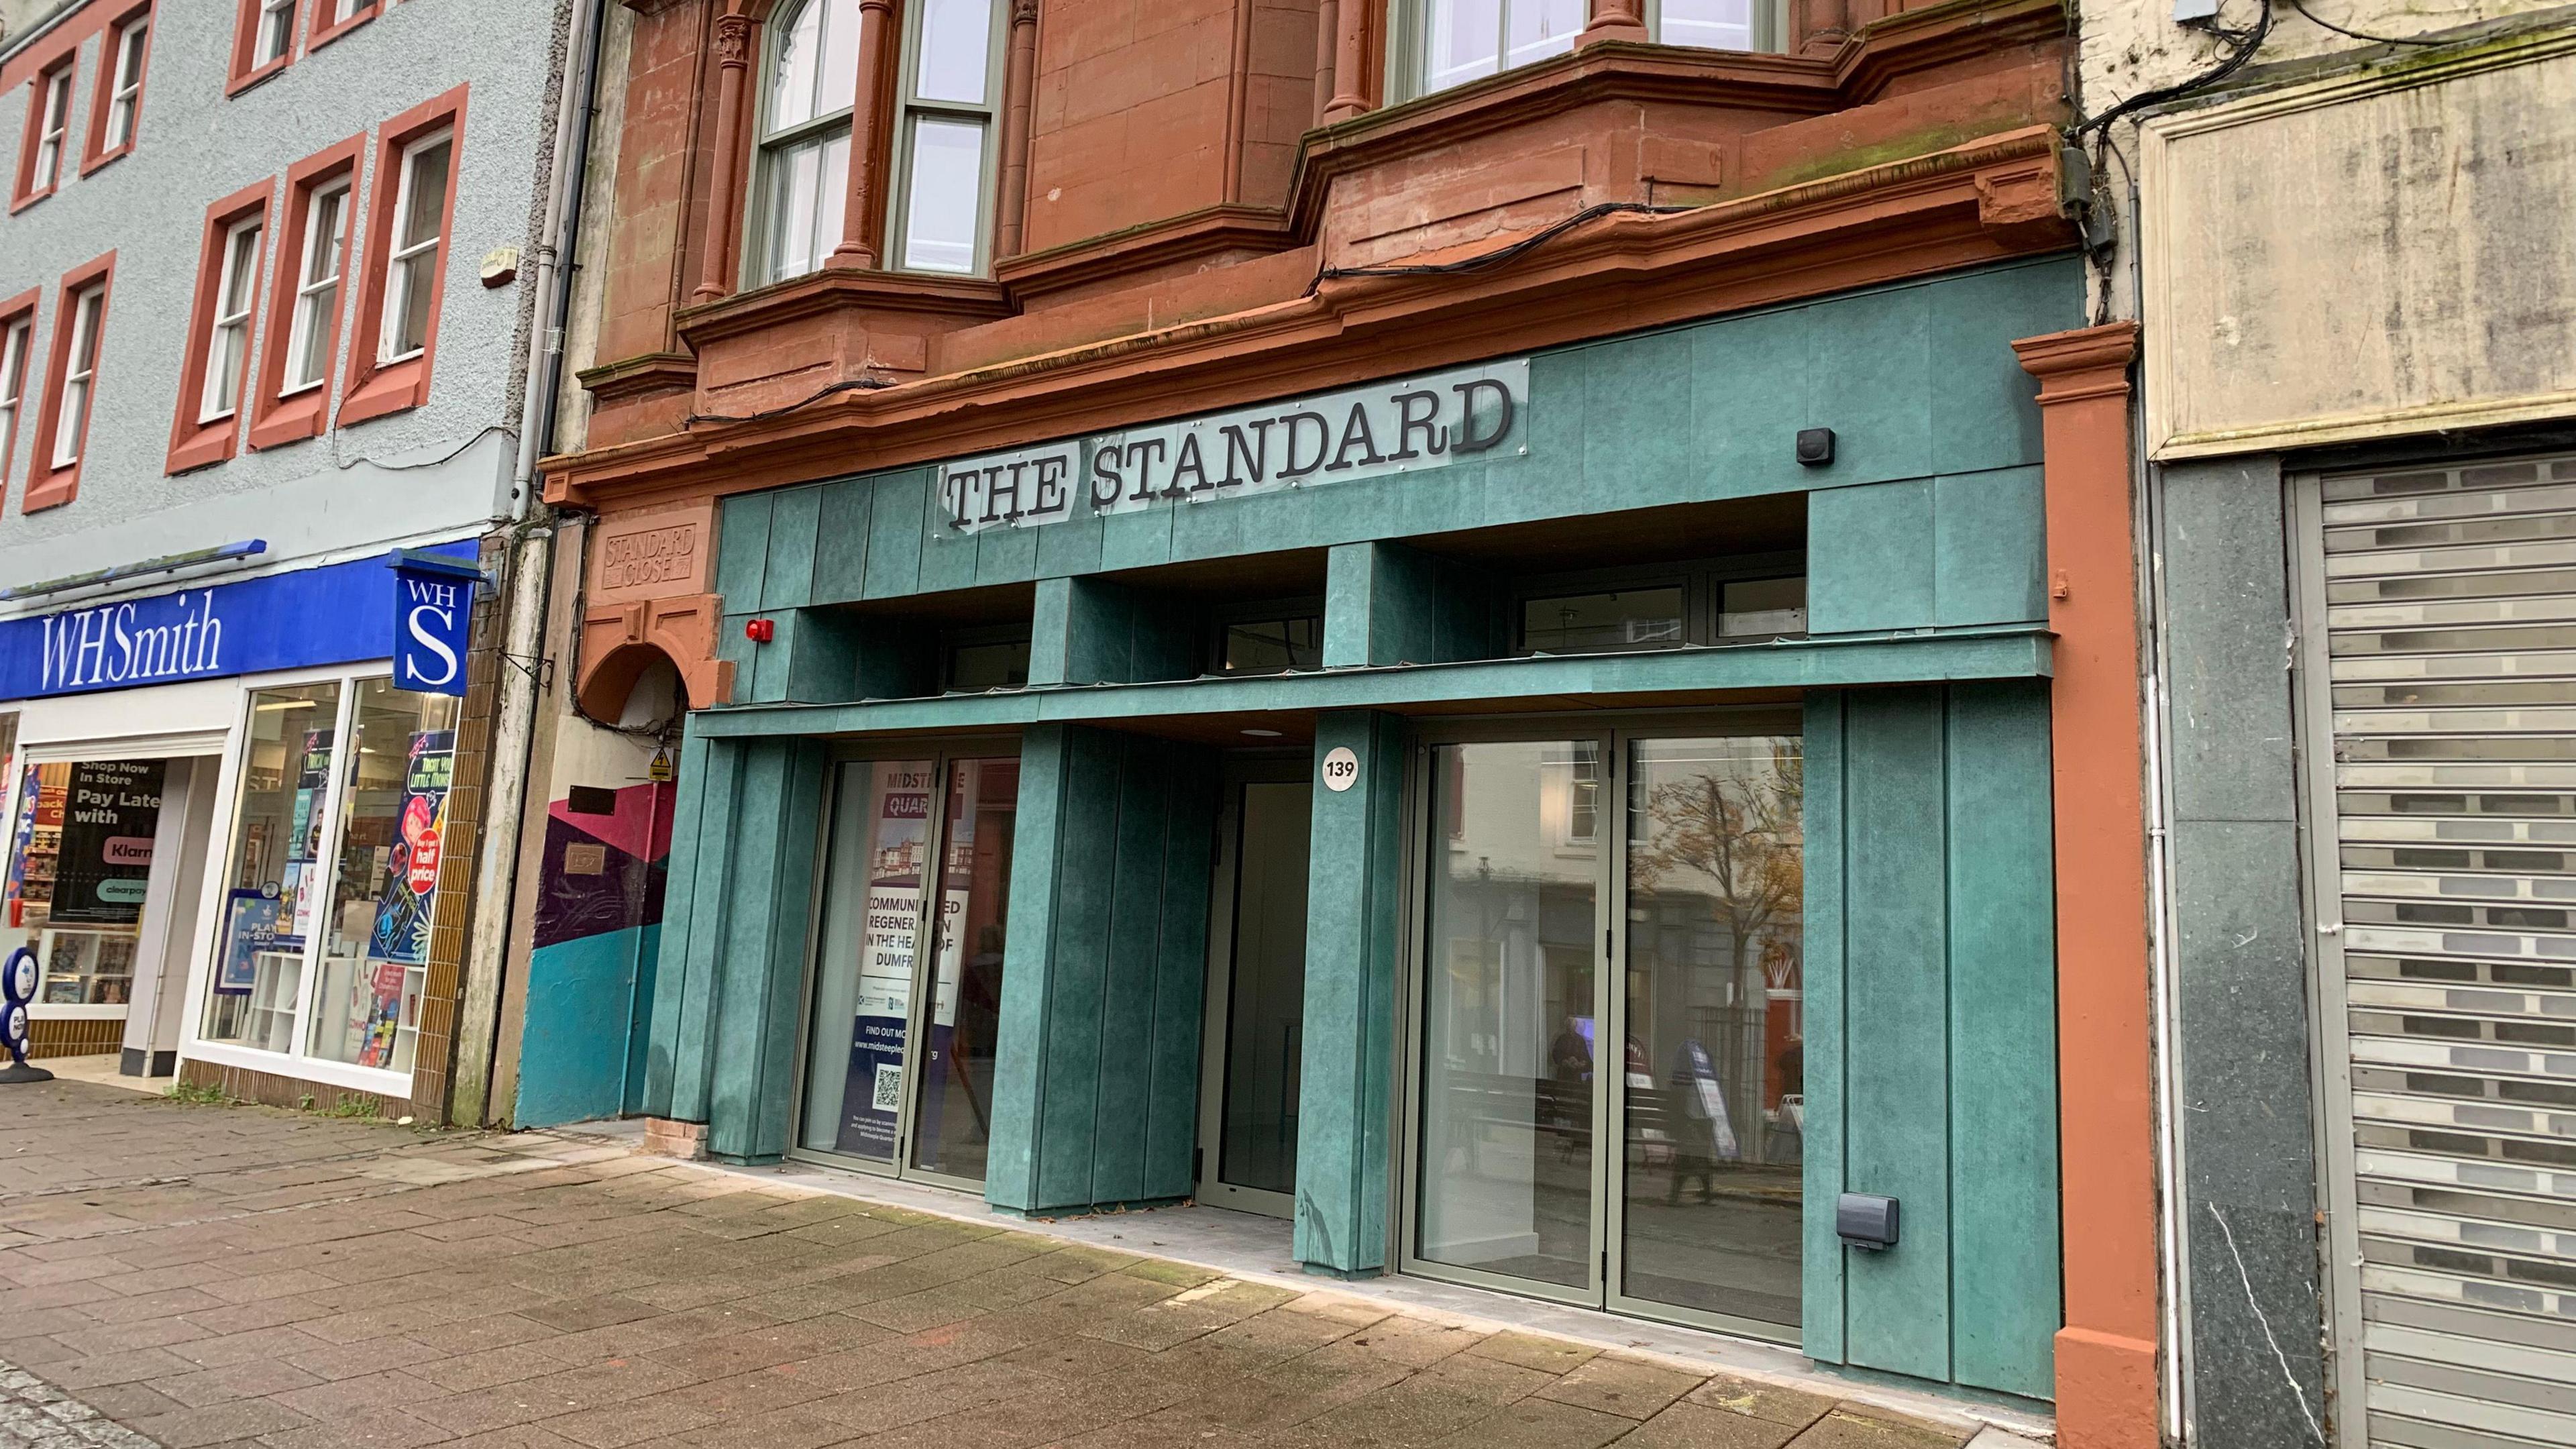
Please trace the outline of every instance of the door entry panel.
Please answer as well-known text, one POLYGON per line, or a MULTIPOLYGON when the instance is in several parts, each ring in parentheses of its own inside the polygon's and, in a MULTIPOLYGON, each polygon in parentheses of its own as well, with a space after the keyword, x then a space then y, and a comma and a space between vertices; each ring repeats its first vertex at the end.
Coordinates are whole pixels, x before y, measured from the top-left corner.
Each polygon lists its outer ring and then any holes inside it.
POLYGON ((1208 1018, 1208 1067, 1201 1139, 1200 1199, 1216 1205, 1283 1216, 1293 1212, 1302 1056, 1309 859, 1313 798, 1305 759, 1240 763, 1229 772, 1216 878, 1208 1018))

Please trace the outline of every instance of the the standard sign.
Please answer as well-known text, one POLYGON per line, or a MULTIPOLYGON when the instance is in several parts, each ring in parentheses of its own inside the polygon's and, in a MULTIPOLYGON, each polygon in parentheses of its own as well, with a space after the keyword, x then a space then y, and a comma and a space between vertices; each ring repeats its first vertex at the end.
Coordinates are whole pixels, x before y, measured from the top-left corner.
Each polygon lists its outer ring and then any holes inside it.
POLYGON ((1523 358, 1381 383, 1265 406, 967 459, 942 467, 936 496, 949 528, 962 533, 1060 523, 1086 514, 1103 516, 1433 469, 1503 449, 1524 450, 1529 368, 1523 358))

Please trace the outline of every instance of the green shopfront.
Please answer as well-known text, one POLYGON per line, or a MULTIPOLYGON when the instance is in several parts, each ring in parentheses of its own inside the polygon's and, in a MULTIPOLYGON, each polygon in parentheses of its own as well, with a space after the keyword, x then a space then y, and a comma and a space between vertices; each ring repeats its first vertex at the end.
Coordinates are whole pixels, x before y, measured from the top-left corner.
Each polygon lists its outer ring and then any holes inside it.
POLYGON ((722 504, 715 565, 734 700, 688 718, 644 1098, 650 1116, 707 1124, 707 1149, 728 1160, 804 1159, 975 1190, 1001 1210, 1041 1216, 1190 1200, 1293 1220, 1294 1256, 1323 1275, 1416 1274, 1782 1341, 1821 1361, 2045 1400, 2061 1308, 2050 693, 2040 411, 2011 343, 2076 326, 2077 264, 2062 258, 1996 267, 903 469, 732 496, 722 504), (1847 1246, 1835 1218, 1846 1193, 1896 1200, 1894 1246, 1847 1246))

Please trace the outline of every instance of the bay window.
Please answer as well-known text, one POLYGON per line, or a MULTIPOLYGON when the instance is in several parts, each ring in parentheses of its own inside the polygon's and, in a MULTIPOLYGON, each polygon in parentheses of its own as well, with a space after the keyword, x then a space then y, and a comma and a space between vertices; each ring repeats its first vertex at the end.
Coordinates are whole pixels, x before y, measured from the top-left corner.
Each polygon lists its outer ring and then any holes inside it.
MULTIPOLYGON (((1572 51, 1589 18, 1589 0, 1393 0, 1395 100, 1427 95, 1572 51)), ((1770 52, 1783 48, 1785 25, 1781 0, 1643 0, 1643 16, 1651 41, 1666 45, 1770 52)))
POLYGON ((889 197, 893 210, 891 265, 898 269, 972 275, 989 266, 992 205, 996 184, 1005 5, 994 0, 923 0, 909 9, 896 138, 896 167, 889 197))
POLYGON ((805 274, 819 268, 842 239, 848 183, 852 113, 857 90, 859 11, 857 0, 804 0, 779 7, 770 24, 760 113, 751 245, 746 249, 750 284, 757 286, 805 274))
POLYGON ((50 465, 55 471, 70 468, 80 462, 91 406, 106 295, 105 285, 94 285, 77 292, 69 309, 69 346, 63 354, 66 363, 60 382, 59 399, 50 465))

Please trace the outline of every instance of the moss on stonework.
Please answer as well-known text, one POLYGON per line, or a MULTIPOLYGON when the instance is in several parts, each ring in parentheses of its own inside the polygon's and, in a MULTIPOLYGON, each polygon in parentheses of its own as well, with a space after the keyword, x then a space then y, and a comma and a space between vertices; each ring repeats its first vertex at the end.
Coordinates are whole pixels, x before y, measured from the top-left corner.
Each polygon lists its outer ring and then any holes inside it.
POLYGON ((2004 111, 1919 129, 1875 142, 1840 148, 1749 179, 1743 187, 1731 191, 1732 196, 1754 195, 1953 149, 2000 133, 2041 124, 2057 124, 2065 119, 2060 115, 2041 116, 2019 111, 2004 111))

